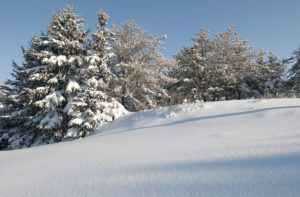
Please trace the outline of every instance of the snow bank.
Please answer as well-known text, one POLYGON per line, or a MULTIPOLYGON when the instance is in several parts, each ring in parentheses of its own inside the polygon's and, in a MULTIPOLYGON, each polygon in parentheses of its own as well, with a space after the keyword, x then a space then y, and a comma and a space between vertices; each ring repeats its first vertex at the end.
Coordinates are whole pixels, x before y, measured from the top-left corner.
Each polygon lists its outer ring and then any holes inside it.
POLYGON ((0 196, 73 196, 231 196, 300 196, 300 99, 276 99, 267 100, 227 101, 201 104, 201 103, 154 110, 130 114, 117 120, 113 125, 109 124, 101 128, 96 134, 86 138, 73 141, 13 151, 0 151, 0 196))

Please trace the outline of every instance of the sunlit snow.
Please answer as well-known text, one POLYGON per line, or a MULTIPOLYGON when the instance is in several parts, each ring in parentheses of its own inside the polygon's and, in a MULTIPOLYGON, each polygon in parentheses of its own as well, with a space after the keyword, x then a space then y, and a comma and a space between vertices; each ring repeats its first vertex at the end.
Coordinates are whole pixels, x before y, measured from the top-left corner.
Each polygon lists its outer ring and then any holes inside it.
POLYGON ((29 196, 33 197, 48 196, 58 197, 79 196, 200 196, 226 196, 231 197, 252 196, 300 196, 300 99, 274 99, 268 100, 227 101, 190 104, 169 108, 158 109, 125 115, 114 122, 103 126, 93 135, 77 140, 19 150, 0 152, 0 196, 29 196))

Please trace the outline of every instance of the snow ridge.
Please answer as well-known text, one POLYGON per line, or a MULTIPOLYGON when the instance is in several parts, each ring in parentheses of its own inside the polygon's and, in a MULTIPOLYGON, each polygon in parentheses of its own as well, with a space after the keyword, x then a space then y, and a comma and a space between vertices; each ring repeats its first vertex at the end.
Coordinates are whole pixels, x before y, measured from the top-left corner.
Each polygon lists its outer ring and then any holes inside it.
POLYGON ((299 129, 300 99, 275 99, 271 100, 252 100, 199 103, 155 109, 126 115, 102 127, 94 134, 83 139, 20 150, 0 152, 0 196, 41 196, 47 192, 47 196, 215 196, 293 196, 299 196, 300 174, 300 133, 299 129))

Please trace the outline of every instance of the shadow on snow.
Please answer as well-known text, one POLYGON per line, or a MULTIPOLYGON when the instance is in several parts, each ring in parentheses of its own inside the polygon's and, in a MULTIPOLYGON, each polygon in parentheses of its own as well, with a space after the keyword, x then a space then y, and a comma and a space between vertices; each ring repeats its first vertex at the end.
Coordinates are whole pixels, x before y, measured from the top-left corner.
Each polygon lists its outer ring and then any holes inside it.
POLYGON ((212 119, 216 119, 229 117, 245 115, 263 112, 276 110, 289 109, 300 109, 300 106, 281 106, 283 107, 278 107, 264 108, 260 109, 252 110, 241 112, 230 113, 214 115, 206 116, 191 118, 186 119, 172 122, 164 124, 155 125, 140 127, 127 129, 125 130, 121 130, 109 133, 100 133, 101 136, 106 135, 111 135, 120 133, 124 132, 133 131, 144 129, 155 128, 161 127, 165 127, 182 124, 185 123, 197 121, 212 119))

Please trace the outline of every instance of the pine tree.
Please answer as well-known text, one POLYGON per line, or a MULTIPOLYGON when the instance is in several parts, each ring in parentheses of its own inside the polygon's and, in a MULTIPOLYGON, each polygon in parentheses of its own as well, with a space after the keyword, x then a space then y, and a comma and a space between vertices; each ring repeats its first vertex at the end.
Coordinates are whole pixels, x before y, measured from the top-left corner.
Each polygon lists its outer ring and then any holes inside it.
POLYGON ((270 52, 268 56, 267 64, 268 66, 268 73, 266 77, 267 78, 267 82, 265 84, 265 93, 266 93, 270 95, 276 95, 283 94, 284 90, 284 85, 285 81, 284 81, 286 74, 286 68, 283 64, 274 54, 270 52))
POLYGON ((196 34, 196 37, 192 39, 194 42, 193 46, 189 47, 184 47, 175 58, 178 62, 180 68, 177 72, 179 73, 180 83, 179 87, 183 92, 183 98, 189 101, 202 100, 218 100, 222 98, 229 99, 240 99, 247 96, 249 89, 248 85, 245 81, 252 77, 250 74, 253 70, 255 65, 253 64, 254 52, 251 51, 251 47, 247 46, 247 40, 244 40, 238 37, 236 32, 234 32, 231 26, 226 32, 217 34, 215 39, 209 40, 209 35, 207 30, 201 30, 200 34, 196 34))
POLYGON ((212 78, 213 72, 213 68, 210 64, 211 54, 211 43, 209 37, 209 31, 202 29, 200 33, 193 38, 194 45, 190 47, 185 47, 179 51, 178 55, 175 56, 175 58, 178 62, 178 66, 173 67, 172 74, 173 77, 179 79, 175 85, 176 89, 173 90, 173 97, 177 97, 177 102, 181 103, 184 99, 190 102, 197 100, 208 100, 207 96, 206 91, 210 86, 213 86, 213 82, 212 78))
POLYGON ((256 68, 256 72, 252 74, 253 84, 257 85, 254 89, 258 91, 261 97, 262 96, 269 97, 269 96, 273 96, 281 94, 281 95, 284 94, 285 89, 284 91, 286 72, 286 68, 282 61, 279 61, 277 57, 272 53, 267 54, 265 51, 261 50, 256 56, 256 60, 255 62, 256 68))
POLYGON ((238 38, 237 33, 233 29, 233 27, 229 27, 226 32, 217 34, 216 37, 213 41, 212 54, 213 57, 212 64, 216 66, 219 73, 220 73, 218 77, 220 81, 219 86, 222 90, 223 97, 227 100, 228 99, 238 99, 245 98, 249 89, 248 85, 249 84, 245 83, 247 78, 251 78, 251 75, 248 75, 256 68, 252 61, 255 55, 255 53, 251 51, 252 48, 247 45, 248 41, 244 39, 238 38))
POLYGON ((245 79, 248 85, 248 86, 251 90, 252 94, 249 95, 249 96, 257 98, 261 98, 265 93, 265 86, 267 79, 268 78, 266 78, 269 72, 269 67, 266 58, 266 53, 262 48, 260 51, 256 53, 254 60, 255 70, 254 68, 250 74, 249 72, 249 77, 245 79))
POLYGON ((113 61, 110 64, 110 69, 112 70, 119 80, 119 84, 113 89, 113 94, 129 111, 136 111, 155 107, 163 104, 168 97, 167 93, 161 85, 165 83, 170 79, 164 74, 170 64, 167 60, 166 61, 160 52, 160 47, 164 38, 152 35, 141 27, 139 27, 132 21, 128 21, 123 23, 122 23, 120 27, 113 27, 112 30, 115 35, 115 39, 112 43, 112 49, 115 54, 113 61))
MULTIPOLYGON (((0 129, 6 134, 2 134, 1 141, 1 148, 19 148, 46 143, 56 142, 68 137, 80 137, 93 130, 104 121, 108 121, 114 119, 107 117, 103 119, 99 118, 102 112, 110 115, 114 118, 113 109, 121 107, 114 102, 110 105, 98 106, 99 101, 92 106, 95 108, 101 108, 99 113, 93 114, 88 111, 88 107, 93 101, 87 100, 87 95, 91 94, 93 98, 104 99, 107 101, 105 94, 99 91, 95 93, 95 88, 90 88, 92 81, 100 82, 99 78, 95 79, 92 74, 89 73, 92 69, 97 70, 92 66, 105 65, 105 59, 101 59, 104 53, 99 54, 95 53, 87 37, 88 33, 84 28, 84 20, 71 11, 74 9, 68 5, 67 8, 54 13, 46 34, 42 34, 38 37, 33 37, 31 41, 29 49, 23 49, 25 62, 22 67, 14 64, 14 71, 13 75, 15 79, 8 82, 10 90, 5 96, 7 101, 7 108, 6 112, 1 114, 1 117, 9 117, 7 126, 0 129), (96 117, 98 117, 97 121, 90 121, 96 117), (87 125, 86 122, 92 122, 91 126, 87 125), (87 128, 86 132, 81 128, 87 128)), ((102 48, 103 52, 107 49, 102 48)))
POLYGON ((295 50, 291 58, 288 59, 287 62, 288 63, 292 64, 291 69, 290 68, 289 73, 288 88, 290 89, 294 92, 299 94, 300 90, 300 48, 299 46, 298 50, 295 50))

